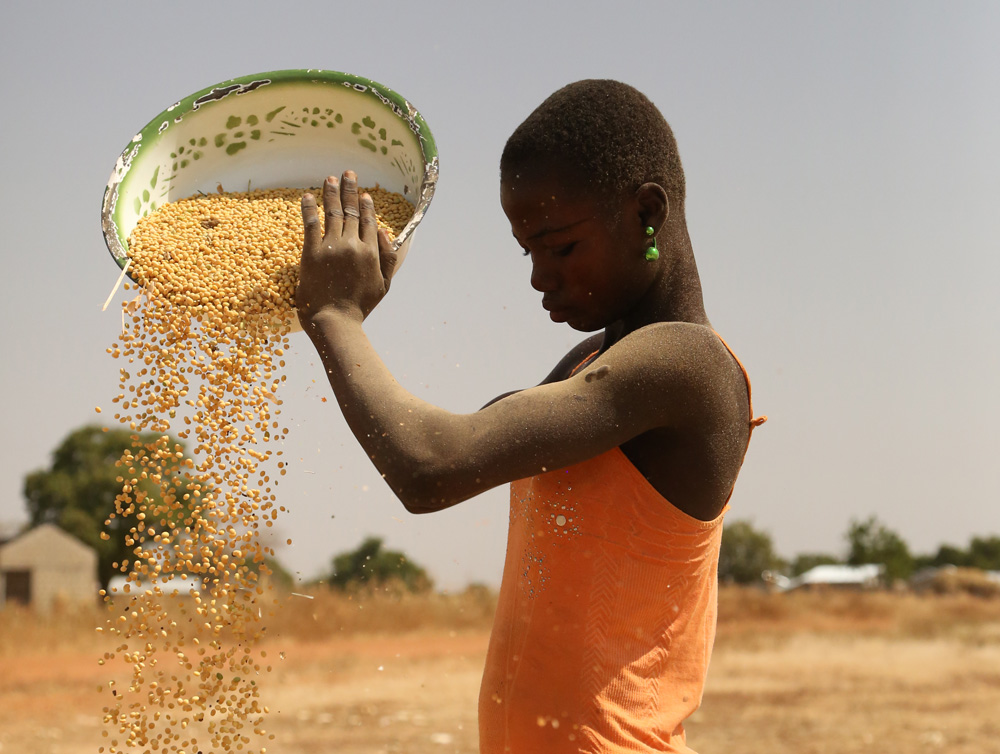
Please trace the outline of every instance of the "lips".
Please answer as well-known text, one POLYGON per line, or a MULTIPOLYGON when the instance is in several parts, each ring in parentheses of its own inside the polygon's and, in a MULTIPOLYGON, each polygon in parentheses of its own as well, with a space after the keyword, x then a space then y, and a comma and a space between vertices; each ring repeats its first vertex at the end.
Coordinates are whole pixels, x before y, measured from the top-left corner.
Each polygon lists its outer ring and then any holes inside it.
POLYGON ((542 306, 545 310, 549 312, 550 319, 555 322, 563 322, 567 321, 567 310, 557 303, 550 300, 543 299, 542 306))

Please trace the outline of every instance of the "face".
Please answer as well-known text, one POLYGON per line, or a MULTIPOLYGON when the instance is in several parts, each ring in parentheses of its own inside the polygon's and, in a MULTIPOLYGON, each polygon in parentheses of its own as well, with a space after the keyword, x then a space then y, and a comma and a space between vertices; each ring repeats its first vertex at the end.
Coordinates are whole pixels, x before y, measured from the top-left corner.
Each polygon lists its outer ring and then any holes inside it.
POLYGON ((614 207, 565 188, 557 180, 515 175, 503 179, 501 187, 501 203, 515 238, 531 261, 531 285, 542 294, 542 304, 554 322, 565 322, 575 329, 588 332, 598 330, 626 317, 638 304, 653 282, 654 269, 644 259, 644 235, 638 217, 628 206, 614 207))

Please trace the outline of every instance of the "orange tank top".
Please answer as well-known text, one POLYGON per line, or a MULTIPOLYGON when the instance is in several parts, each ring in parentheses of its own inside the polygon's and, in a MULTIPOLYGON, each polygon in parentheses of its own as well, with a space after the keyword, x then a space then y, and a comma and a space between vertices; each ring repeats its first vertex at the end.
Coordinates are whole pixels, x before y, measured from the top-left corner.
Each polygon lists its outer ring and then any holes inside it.
POLYGON ((717 569, 724 511, 713 521, 703 522, 680 511, 658 493, 618 447, 589 460, 512 483, 508 544, 501 589, 479 699, 480 750, 482 754, 617 754, 621 752, 693 752, 686 746, 683 721, 699 707, 714 639, 717 608, 717 569))

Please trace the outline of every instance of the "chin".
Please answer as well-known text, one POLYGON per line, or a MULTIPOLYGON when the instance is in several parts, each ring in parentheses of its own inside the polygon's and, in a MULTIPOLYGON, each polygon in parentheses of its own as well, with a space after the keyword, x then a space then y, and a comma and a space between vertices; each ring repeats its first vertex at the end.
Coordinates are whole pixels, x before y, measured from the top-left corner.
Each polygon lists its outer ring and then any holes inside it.
POLYGON ((585 313, 581 313, 573 310, 556 309, 549 312, 549 316, 552 322, 557 323, 564 323, 568 325, 573 329, 582 332, 594 332, 603 329, 606 325, 601 321, 597 321, 585 313))
POLYGON ((573 329, 580 332, 593 332, 601 330, 604 328, 604 324, 590 322, 571 317, 559 321, 565 322, 567 324, 573 329))

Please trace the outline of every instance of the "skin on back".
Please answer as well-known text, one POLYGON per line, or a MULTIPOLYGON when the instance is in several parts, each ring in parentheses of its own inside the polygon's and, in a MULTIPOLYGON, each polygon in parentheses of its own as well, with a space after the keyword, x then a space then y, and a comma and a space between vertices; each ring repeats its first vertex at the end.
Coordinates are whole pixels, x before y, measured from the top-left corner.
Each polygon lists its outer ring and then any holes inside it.
POLYGON ((448 507, 502 483, 578 463, 618 446, 664 498, 701 521, 715 519, 727 501, 745 452, 750 426, 747 386, 741 370, 712 329, 703 309, 700 286, 681 207, 671 208, 662 187, 647 183, 610 204, 582 194, 540 167, 530 175, 504 176, 501 197, 514 236, 531 260, 531 279, 552 319, 593 335, 570 352, 539 386, 500 397, 473 414, 453 414, 418 399, 396 383, 363 333, 362 321, 386 293, 395 263, 389 242, 376 228, 370 198, 357 196, 356 176, 349 172, 324 184, 327 234, 320 236, 315 199, 308 195, 303 201, 306 235, 297 300, 303 327, 313 340, 348 423, 378 469, 409 511, 428 512, 448 507), (647 226, 653 226, 661 258, 646 262, 647 226), (582 369, 573 370, 593 350, 599 351, 582 369))

